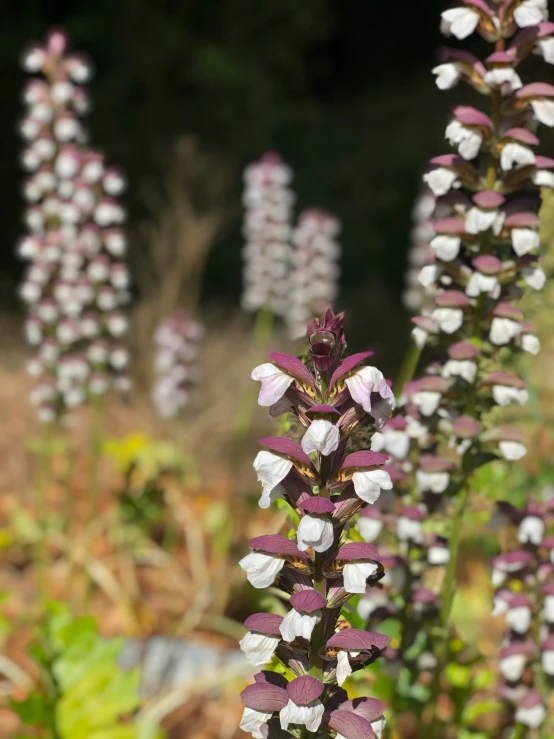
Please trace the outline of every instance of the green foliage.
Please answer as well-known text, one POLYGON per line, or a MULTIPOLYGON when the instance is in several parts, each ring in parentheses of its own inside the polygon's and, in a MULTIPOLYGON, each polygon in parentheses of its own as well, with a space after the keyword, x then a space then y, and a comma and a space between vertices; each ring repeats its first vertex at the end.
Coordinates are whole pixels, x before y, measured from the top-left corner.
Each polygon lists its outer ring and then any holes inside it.
MULTIPOLYGON (((140 670, 122 671, 116 662, 122 647, 122 639, 104 639, 99 636, 94 619, 89 617, 73 618, 65 604, 54 603, 49 606, 47 616, 36 641, 30 651, 40 671, 40 679, 38 687, 21 701, 12 701, 12 709, 20 718, 25 727, 41 728, 44 739, 158 739, 163 735, 152 727, 146 727, 132 717, 140 705, 139 690, 140 670)), ((22 734, 16 739, 25 739, 22 734)))

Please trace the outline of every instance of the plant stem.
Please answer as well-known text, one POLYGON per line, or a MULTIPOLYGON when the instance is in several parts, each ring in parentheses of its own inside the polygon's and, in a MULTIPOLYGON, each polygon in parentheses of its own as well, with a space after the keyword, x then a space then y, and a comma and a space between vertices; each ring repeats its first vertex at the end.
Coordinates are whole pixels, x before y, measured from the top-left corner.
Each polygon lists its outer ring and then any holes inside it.
MULTIPOLYGON (((235 422, 235 437, 239 446, 250 430, 256 406, 256 389, 252 383, 243 393, 240 401, 235 422)), ((253 331, 252 342, 252 349, 257 356, 264 349, 272 335, 274 320, 274 314, 270 311, 266 309, 259 309, 253 331)))
POLYGON ((523 724, 517 724, 515 728, 515 730, 513 734, 512 739, 525 739, 526 733, 527 733, 526 728, 523 724))
POLYGON ((421 348, 412 340, 408 349, 403 357, 399 372, 393 387, 393 391, 397 399, 402 393, 406 384, 411 380, 417 368, 421 353, 421 348))
POLYGON ((35 562, 38 585, 37 590, 40 603, 44 605, 47 598, 48 545, 47 539, 48 535, 47 504, 46 494, 51 466, 51 441, 49 429, 46 425, 42 438, 39 443, 38 457, 36 463, 36 475, 33 493, 33 506, 36 516, 38 533, 35 549, 35 562))

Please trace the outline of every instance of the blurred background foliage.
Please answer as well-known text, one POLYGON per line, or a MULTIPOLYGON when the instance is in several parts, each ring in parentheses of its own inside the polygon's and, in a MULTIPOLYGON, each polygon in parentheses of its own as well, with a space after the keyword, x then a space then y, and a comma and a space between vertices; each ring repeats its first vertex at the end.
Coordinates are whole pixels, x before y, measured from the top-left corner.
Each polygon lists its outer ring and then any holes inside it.
MULTIPOLYGON (((343 296, 340 303, 353 315, 354 342, 372 342, 390 367, 398 362, 408 327, 400 304, 412 202, 417 193, 422 166, 431 153, 442 150, 442 132, 448 105, 435 89, 430 69, 440 42, 437 20, 442 0, 397 3, 339 2, 335 0, 265 0, 261 3, 250 0, 123 0, 119 2, 74 0, 3 0, 0 38, 0 188, 3 207, 3 243, 14 244, 19 234, 20 195, 13 183, 20 178, 15 122, 20 115, 21 76, 17 63, 27 39, 41 36, 46 28, 58 24, 69 29, 75 48, 88 51, 97 69, 91 90, 93 105, 90 125, 94 141, 127 171, 130 184, 126 203, 130 207, 137 291, 148 293, 138 272, 146 269, 138 254, 147 223, 158 222, 170 196, 166 193, 178 142, 189 141, 189 152, 180 169, 187 182, 181 201, 189 200, 195 213, 209 216, 218 224, 209 232, 211 255, 202 289, 203 304, 236 305, 240 291, 240 196, 242 167, 268 149, 278 149, 294 170, 299 207, 318 205, 337 213, 344 225, 343 296), (383 318, 368 337, 367 324, 376 309, 383 318)), ((14 307, 18 266, 9 247, 0 254, 2 308, 14 307)))

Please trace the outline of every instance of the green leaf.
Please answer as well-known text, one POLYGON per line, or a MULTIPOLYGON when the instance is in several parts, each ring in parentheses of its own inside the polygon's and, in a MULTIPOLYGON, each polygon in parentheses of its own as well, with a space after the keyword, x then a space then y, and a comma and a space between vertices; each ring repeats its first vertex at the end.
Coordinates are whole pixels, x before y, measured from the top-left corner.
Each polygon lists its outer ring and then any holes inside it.
POLYGON ((484 714, 491 713, 498 713, 502 711, 502 705, 499 701, 489 700, 467 705, 462 712, 462 723, 465 725, 471 725, 476 719, 484 714))

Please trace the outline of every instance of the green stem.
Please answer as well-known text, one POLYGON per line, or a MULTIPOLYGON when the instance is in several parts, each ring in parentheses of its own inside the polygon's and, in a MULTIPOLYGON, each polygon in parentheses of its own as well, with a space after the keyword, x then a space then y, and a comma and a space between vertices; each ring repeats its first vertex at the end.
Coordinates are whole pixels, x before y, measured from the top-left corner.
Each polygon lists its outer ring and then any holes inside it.
POLYGON ((40 444, 36 466, 36 477, 33 492, 33 506, 36 516, 38 530, 35 551, 35 563, 37 575, 39 600, 43 606, 46 602, 47 594, 48 550, 48 514, 46 493, 51 467, 51 442, 50 431, 46 425, 40 444))
POLYGON ((525 738, 527 731, 525 726, 521 724, 517 724, 515 728, 515 730, 513 734, 512 739, 525 739, 525 738))
POLYGON ((421 353, 421 348, 412 340, 410 345, 403 358, 398 375, 393 387, 393 391, 397 399, 401 395, 406 385, 412 378, 417 368, 421 353))
POLYGON ((100 466, 102 455, 102 444, 104 424, 104 413, 105 407, 104 396, 95 396, 92 400, 92 427, 90 443, 91 460, 90 483, 87 493, 86 506, 86 512, 87 524, 93 521, 99 513, 100 481, 100 466))
MULTIPOLYGON (((237 444, 241 444, 244 439, 247 435, 251 427, 256 405, 256 389, 253 383, 243 392, 239 405, 235 422, 235 436, 237 444)), ((264 309, 260 309, 257 315, 252 338, 252 347, 257 356, 265 348, 271 337, 274 323, 274 315, 271 311, 264 309)))

